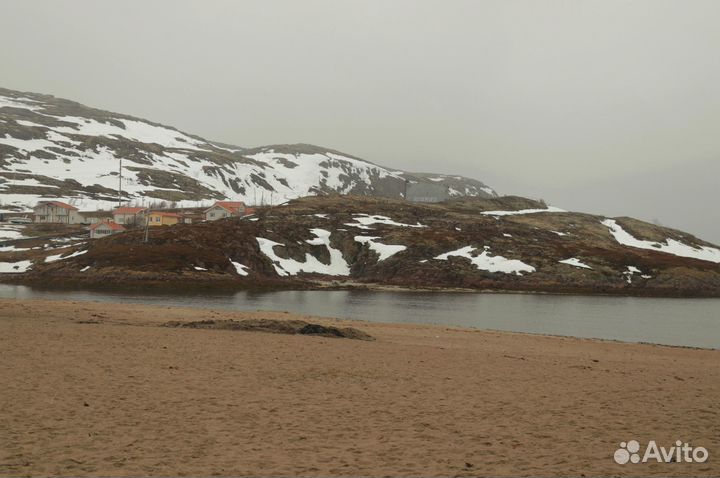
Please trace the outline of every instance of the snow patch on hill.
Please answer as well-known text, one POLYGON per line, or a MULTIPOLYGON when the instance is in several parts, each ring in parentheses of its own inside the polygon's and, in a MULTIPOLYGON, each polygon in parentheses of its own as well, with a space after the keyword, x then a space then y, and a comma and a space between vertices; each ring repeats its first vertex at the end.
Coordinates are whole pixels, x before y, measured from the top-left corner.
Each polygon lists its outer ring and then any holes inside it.
POLYGON ((389 225, 403 227, 421 228, 426 226, 419 223, 413 224, 409 224, 397 222, 386 216, 362 214, 354 214, 353 218, 355 222, 351 223, 345 223, 345 225, 357 227, 363 229, 372 229, 370 226, 377 224, 389 225))
POLYGON ((24 261, 12 262, 0 262, 0 273, 21 273, 25 272, 30 269, 33 264, 31 260, 22 260, 24 261))
POLYGON ((467 246, 462 248, 439 255, 433 258, 439 260, 448 260, 449 257, 463 257, 469 259, 478 269, 493 272, 500 272, 508 274, 513 273, 520 276, 524 272, 530 273, 535 272, 535 268, 519 260, 512 259, 508 259, 502 256, 490 256, 489 247, 485 246, 484 250, 478 255, 471 255, 477 249, 471 246, 467 246))
POLYGON ((668 238, 665 243, 642 240, 636 238, 626 231, 613 219, 604 219, 602 224, 608 227, 611 233, 617 242, 625 246, 661 252, 681 257, 693 258, 716 263, 720 263, 720 250, 715 248, 705 246, 695 247, 687 245, 679 241, 668 238))
POLYGON ((0 96, 0 108, 6 107, 11 108, 27 109, 33 111, 40 110, 43 108, 40 106, 31 103, 36 103, 35 101, 28 98, 11 98, 4 96, 0 96))
POLYGON ((324 154, 297 154, 277 153, 271 150, 253 154, 247 157, 270 165, 275 172, 270 176, 269 180, 292 178, 293 182, 291 188, 295 197, 305 196, 313 194, 318 188, 329 188, 342 194, 349 194, 358 184, 371 185, 374 177, 381 179, 392 177, 401 182, 401 177, 386 169, 364 161, 329 152, 324 154), (347 178, 355 178, 348 182, 347 178))
POLYGON ((484 215, 498 216, 519 215, 541 213, 553 212, 562 213, 567 211, 557 207, 549 206, 545 209, 528 209, 516 210, 494 211, 484 211, 480 213, 484 215))
POLYGON ((311 245, 323 245, 327 248, 330 255, 330 264, 323 264, 316 257, 306 252, 306 259, 303 263, 292 259, 279 257, 274 250, 275 246, 284 247, 284 245, 265 238, 257 237, 261 252, 269 258, 270 258, 277 273, 281 276, 292 276, 301 273, 313 273, 338 276, 347 276, 351 273, 349 266, 342 256, 342 252, 333 248, 330 244, 330 232, 326 230, 316 228, 310 230, 316 237, 305 242, 311 245))
POLYGON ((370 236, 354 236, 354 241, 364 244, 368 244, 369 248, 379 254, 378 262, 382 261, 399 252, 406 250, 408 246, 400 245, 390 245, 381 243, 376 241, 380 237, 370 236))
POLYGON ((623 272, 627 283, 632 285, 633 275, 638 273, 642 279, 649 279, 653 277, 649 275, 643 274, 642 275, 642 271, 638 268, 634 266, 627 266, 627 270, 623 272))
POLYGON ((247 276, 249 273, 249 268, 241 263, 230 260, 231 263, 234 267, 238 275, 243 276, 247 276))
POLYGON ((0 224, 0 240, 5 239, 19 239, 24 237, 24 230, 25 226, 20 225, 4 224, 0 224))
POLYGON ((560 263, 573 266, 575 267, 588 269, 592 270, 592 267, 580 261, 579 259, 575 258, 569 258, 563 260, 557 261, 560 263))
POLYGON ((175 130, 169 128, 153 125, 145 122, 123 119, 113 120, 121 123, 124 127, 83 117, 63 116, 53 118, 66 123, 74 123, 73 127, 57 127, 51 128, 54 132, 90 136, 102 136, 110 138, 121 137, 147 144, 158 144, 168 148, 191 149, 199 150, 203 148, 208 149, 209 145, 205 142, 199 141, 175 130))
POLYGON ((45 262, 48 263, 54 262, 60 260, 64 260, 81 255, 82 255, 88 252, 87 250, 80 250, 82 251, 77 251, 65 256, 62 254, 53 255, 45 257, 45 262))

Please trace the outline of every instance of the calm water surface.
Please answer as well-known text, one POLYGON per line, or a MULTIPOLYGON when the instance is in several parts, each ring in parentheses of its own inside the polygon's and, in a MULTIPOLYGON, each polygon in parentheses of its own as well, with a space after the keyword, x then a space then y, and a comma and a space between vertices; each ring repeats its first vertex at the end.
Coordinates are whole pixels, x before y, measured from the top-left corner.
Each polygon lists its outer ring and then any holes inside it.
POLYGON ((324 316, 382 322, 436 324, 533 333, 711 348, 720 348, 720 299, 679 299, 570 296, 521 294, 447 293, 340 291, 312 291, 240 292, 225 294, 188 294, 88 291, 49 291, 20 286, 0 284, 0 298, 86 300, 234 310, 276 310, 324 316))

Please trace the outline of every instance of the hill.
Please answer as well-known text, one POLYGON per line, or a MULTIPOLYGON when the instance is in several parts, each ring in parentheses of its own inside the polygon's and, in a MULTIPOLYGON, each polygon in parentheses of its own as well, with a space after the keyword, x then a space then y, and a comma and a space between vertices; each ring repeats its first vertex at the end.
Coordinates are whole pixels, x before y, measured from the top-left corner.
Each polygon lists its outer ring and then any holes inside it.
POLYGON ((221 199, 241 200, 249 204, 278 204, 287 200, 310 195, 347 194, 401 198, 409 185, 422 184, 439 186, 448 197, 468 195, 482 197, 497 196, 492 189, 478 181, 457 176, 444 176, 439 180, 387 168, 332 149, 305 144, 281 145, 246 148, 214 142, 166 126, 130 116, 87 107, 75 102, 46 95, 19 92, 0 88, 0 210, 26 210, 42 198, 60 198, 82 209, 108 208, 117 204, 120 183, 123 201, 140 205, 163 202, 186 206, 197 206, 221 199), (122 179, 119 172, 122 158, 122 179))
POLYGON ((509 197, 490 199, 462 198, 439 204, 415 204, 399 200, 338 196, 303 198, 278 207, 265 208, 255 216, 189 225, 152 228, 148 243, 144 243, 142 230, 87 242, 84 238, 54 245, 49 250, 33 249, 47 240, 9 240, 0 256, 0 268, 8 269, 22 263, 25 274, 4 274, 4 279, 47 285, 70 284, 148 285, 165 283, 177 288, 201 285, 213 287, 283 287, 304 288, 385 286, 506 291, 532 291, 667 296, 720 296, 720 248, 687 234, 629 218, 613 218, 563 211, 525 198, 509 197))

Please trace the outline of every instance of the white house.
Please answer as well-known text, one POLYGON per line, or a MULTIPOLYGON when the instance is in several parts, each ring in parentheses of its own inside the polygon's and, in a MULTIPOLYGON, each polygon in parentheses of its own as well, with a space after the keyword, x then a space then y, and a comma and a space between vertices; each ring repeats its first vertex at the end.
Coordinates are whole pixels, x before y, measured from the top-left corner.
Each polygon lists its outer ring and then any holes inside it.
POLYGON ((240 216, 251 213, 251 209, 246 207, 243 202, 225 201, 217 201, 213 206, 204 211, 206 221, 212 221, 222 219, 227 217, 240 216))
POLYGON ((144 224, 144 217, 147 209, 140 207, 118 207, 113 210, 113 219, 115 223, 129 225, 140 225, 144 224))
POLYGON ((90 226, 90 237, 94 239, 104 237, 125 231, 124 227, 116 223, 112 222, 99 222, 101 223, 96 223, 90 226))
POLYGON ((71 205, 58 201, 40 201, 33 210, 34 222, 39 223, 77 224, 83 223, 84 219, 77 208, 71 205))

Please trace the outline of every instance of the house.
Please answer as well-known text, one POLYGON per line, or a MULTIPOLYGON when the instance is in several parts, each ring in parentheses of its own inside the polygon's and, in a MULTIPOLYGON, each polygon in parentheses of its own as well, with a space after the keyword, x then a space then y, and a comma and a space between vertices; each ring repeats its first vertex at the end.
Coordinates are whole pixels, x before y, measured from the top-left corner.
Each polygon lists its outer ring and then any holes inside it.
POLYGON ((146 214, 147 225, 152 227, 157 226, 174 225, 179 223, 181 219, 181 215, 176 213, 157 211, 152 211, 146 214))
POLYGON ((79 212, 78 208, 60 201, 41 201, 33 208, 34 222, 39 223, 75 224, 82 224, 83 218, 79 212))
POLYGON ((82 219, 82 224, 94 224, 102 222, 106 222, 112 220, 113 216, 112 211, 80 211, 79 213, 82 219))
POLYGON ((115 223, 127 225, 140 225, 144 224, 144 216, 147 209, 140 207, 118 207, 113 210, 113 219, 115 223))
POLYGON ((226 217, 241 216, 247 214, 247 209, 243 202, 223 201, 218 201, 212 206, 204 211, 205 220, 210 221, 218 220, 226 217))
POLYGON ((99 222, 91 225, 89 229, 90 229, 90 238, 99 238, 126 231, 125 228, 119 224, 109 221, 104 222, 99 222))
POLYGON ((200 214, 193 212, 188 212, 184 211, 179 213, 181 217, 180 222, 184 224, 191 224, 201 222, 205 219, 204 215, 200 213, 200 214))

